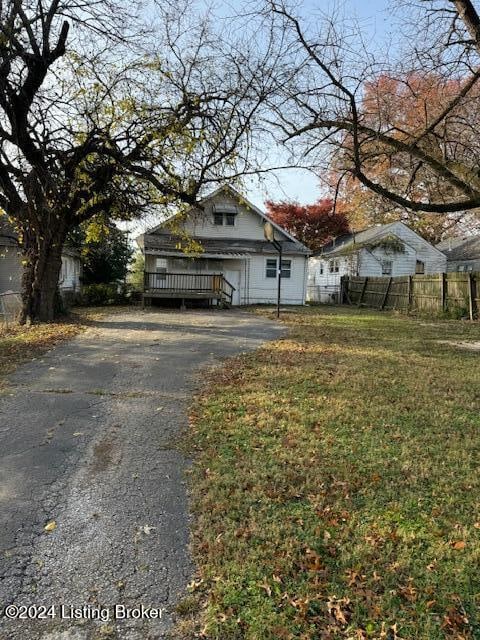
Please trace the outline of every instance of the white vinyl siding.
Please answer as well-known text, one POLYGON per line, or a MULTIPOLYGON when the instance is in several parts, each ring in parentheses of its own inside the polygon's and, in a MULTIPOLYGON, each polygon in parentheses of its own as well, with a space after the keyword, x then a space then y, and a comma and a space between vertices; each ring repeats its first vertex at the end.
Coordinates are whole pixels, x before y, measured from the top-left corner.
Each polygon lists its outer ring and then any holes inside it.
MULTIPOLYGON (((207 273, 224 273, 228 271, 240 271, 240 281, 239 304, 276 304, 278 283, 277 274, 277 258, 267 258, 263 255, 253 255, 247 258, 216 260, 199 258, 195 260, 188 258, 168 258, 167 272, 186 273, 196 272, 207 273), (266 259, 274 260, 275 277, 266 277, 266 259), (178 265, 183 261, 183 267, 178 265)), ((284 260, 290 262, 290 277, 283 277, 281 287, 282 291, 281 300, 282 304, 304 304, 306 291, 306 267, 307 259, 303 256, 288 256, 284 260)), ((145 257, 146 271, 155 272, 155 256, 148 253, 145 257)))
MULTIPOLYGON (((249 261, 249 304, 274 304, 277 300, 277 296, 278 278, 271 278, 266 276, 265 260, 264 256, 257 255, 251 257, 249 261)), ((284 259, 290 261, 290 277, 283 277, 281 283, 281 304, 304 304, 305 300, 306 270, 306 258, 303 256, 289 256, 284 259)))
MULTIPOLYGON (((22 269, 22 255, 19 249, 15 247, 0 245, 0 293, 11 290, 17 292, 21 291, 22 269)), ((62 265, 59 280, 59 286, 60 290, 79 290, 80 286, 80 276, 81 268, 79 259, 72 256, 62 255, 62 265)))
POLYGON ((410 229, 401 223, 394 223, 385 227, 382 232, 375 236, 375 240, 392 235, 398 238, 404 242, 404 252, 392 252, 380 247, 370 250, 362 248, 355 252, 348 252, 344 255, 318 257, 309 258, 309 299, 328 302, 333 300, 332 295, 339 291, 341 276, 346 275, 352 275, 380 277, 415 275, 418 261, 423 263, 426 274, 446 272, 446 256, 410 229))
POLYGON ((459 272, 480 271, 480 258, 475 260, 448 261, 447 266, 447 271, 451 272, 455 271, 459 272))
POLYGON ((189 234, 202 238, 228 238, 260 240, 264 240, 263 225, 263 219, 254 211, 252 211, 241 205, 229 196, 222 194, 215 197, 212 202, 207 204, 204 211, 195 212, 185 223, 184 227, 189 234), (222 203, 230 208, 236 206, 237 213, 234 217, 234 225, 227 224, 227 216, 232 215, 230 211, 222 212, 222 203), (214 211, 218 216, 222 215, 222 224, 214 224, 214 211))
MULTIPOLYGON (((206 273, 231 273, 239 282, 238 304, 276 303, 278 283, 278 254, 274 252, 265 253, 264 220, 257 210, 249 208, 242 199, 235 199, 224 192, 218 194, 205 203, 204 211, 191 212, 182 227, 191 238, 198 238, 201 244, 202 239, 245 240, 261 241, 258 246, 258 253, 255 253, 256 248, 237 249, 240 255, 218 259, 198 257, 193 260, 188 258, 168 256, 167 272, 181 273, 195 271, 206 273), (215 224, 215 213, 219 222, 222 214, 222 224, 215 224)), ((305 255, 296 255, 286 251, 282 260, 282 304, 305 304, 307 261, 305 255)), ((147 250, 145 257, 145 272, 155 272, 155 250, 147 250)), ((171 233, 166 225, 151 233, 171 233)), ((277 230, 275 234, 278 239, 282 238, 282 232, 277 230)), ((287 235, 284 240, 290 240, 287 235)))

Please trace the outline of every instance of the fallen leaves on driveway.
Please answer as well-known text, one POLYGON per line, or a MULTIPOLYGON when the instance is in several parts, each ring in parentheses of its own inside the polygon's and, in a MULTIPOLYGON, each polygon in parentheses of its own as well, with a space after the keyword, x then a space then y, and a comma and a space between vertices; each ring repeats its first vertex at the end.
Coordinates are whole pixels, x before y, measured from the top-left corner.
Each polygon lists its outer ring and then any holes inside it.
POLYGON ((53 531, 57 528, 57 524, 55 520, 53 520, 49 522, 44 526, 44 530, 47 532, 51 532, 53 531))

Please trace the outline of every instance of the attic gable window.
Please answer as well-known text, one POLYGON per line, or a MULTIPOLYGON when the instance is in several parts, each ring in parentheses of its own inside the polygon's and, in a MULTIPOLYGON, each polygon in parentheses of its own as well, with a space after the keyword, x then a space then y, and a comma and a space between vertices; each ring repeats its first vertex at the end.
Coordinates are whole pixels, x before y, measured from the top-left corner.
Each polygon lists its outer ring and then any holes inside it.
POLYGON ((213 210, 213 223, 218 226, 235 226, 235 219, 238 212, 236 206, 227 204, 225 205, 214 205, 213 210))
POLYGON ((420 260, 416 260, 416 264, 415 273, 418 274, 424 274, 425 272, 425 264, 424 262, 420 260))

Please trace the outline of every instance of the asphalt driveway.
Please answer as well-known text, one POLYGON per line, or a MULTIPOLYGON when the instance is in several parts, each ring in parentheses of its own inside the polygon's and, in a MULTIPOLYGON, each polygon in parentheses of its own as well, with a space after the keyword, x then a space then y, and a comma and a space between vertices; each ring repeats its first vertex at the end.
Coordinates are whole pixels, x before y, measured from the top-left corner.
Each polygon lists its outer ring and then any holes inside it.
POLYGON ((187 424, 187 410, 204 368, 228 356, 252 349, 282 333, 279 326, 250 314, 233 311, 149 311, 115 315, 94 324, 87 332, 23 366, 10 378, 11 388, 0 399, 0 610, 13 603, 27 619, 0 619, 1 640, 91 640, 98 638, 141 640, 164 638, 171 624, 171 611, 193 575, 188 552, 188 508, 184 482, 189 463, 176 446, 177 435, 187 424), (139 607, 156 609, 158 619, 113 619, 112 606, 125 605, 116 614, 137 616, 139 607), (51 533, 44 530, 46 524, 54 521, 51 533))

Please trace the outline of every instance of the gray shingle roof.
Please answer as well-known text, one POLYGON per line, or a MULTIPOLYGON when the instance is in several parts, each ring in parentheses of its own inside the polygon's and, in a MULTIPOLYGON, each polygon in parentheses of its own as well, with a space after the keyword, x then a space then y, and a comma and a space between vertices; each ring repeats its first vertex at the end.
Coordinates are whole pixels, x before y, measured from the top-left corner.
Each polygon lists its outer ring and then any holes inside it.
POLYGON ((391 223, 383 225, 374 226, 359 232, 347 234, 340 236, 325 245, 318 251, 313 254, 315 256, 331 254, 332 255, 338 251, 354 243, 362 244, 380 236, 387 234, 396 223, 391 223))
MULTIPOLYGON (((278 230, 282 233, 286 240, 282 242, 285 251, 306 255, 313 253, 304 245, 293 237, 288 231, 277 224, 269 218, 262 210, 257 207, 238 191, 229 185, 223 185, 201 199, 200 203, 204 205, 220 193, 224 192, 228 194, 241 205, 254 212, 264 221, 268 221, 278 230)), ((256 247, 251 246, 249 251, 254 252, 277 253, 269 244, 262 241, 253 241, 238 239, 225 239, 221 240, 224 243, 219 251, 223 254, 227 252, 233 243, 240 242, 244 243, 253 242, 257 242, 256 247)), ((171 231, 166 223, 170 220, 174 220, 175 215, 170 218, 165 220, 155 227, 149 230, 142 236, 136 238, 137 243, 142 246, 148 236, 156 235, 171 236, 171 231)), ((203 243, 210 242, 210 239, 194 236, 194 240, 203 243)), ((220 209, 224 208, 224 204, 219 204, 220 209)), ((189 212, 196 211, 195 206, 189 212)), ((237 210, 237 207, 233 207, 232 210, 237 210)), ((227 204, 227 209, 231 206, 227 204)), ((239 250, 234 250, 235 254, 239 250)))
MULTIPOLYGON (((237 239, 215 239, 195 237, 195 241, 201 243, 205 253, 216 254, 253 254, 258 253, 273 254, 277 253, 276 249, 269 242, 261 240, 237 239)), ((144 234, 143 241, 145 250, 178 251, 178 244, 181 240, 178 236, 156 233, 154 234, 144 234)), ((283 241, 282 246, 284 253, 294 253, 308 255, 308 249, 302 244, 290 241, 283 241)))
POLYGON ((443 252, 447 256, 447 260, 451 261, 474 260, 480 259, 480 235, 475 236, 463 237, 457 237, 445 240, 438 244, 437 248, 443 252))

